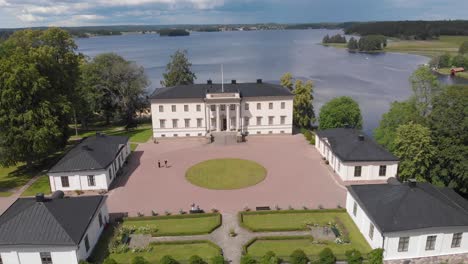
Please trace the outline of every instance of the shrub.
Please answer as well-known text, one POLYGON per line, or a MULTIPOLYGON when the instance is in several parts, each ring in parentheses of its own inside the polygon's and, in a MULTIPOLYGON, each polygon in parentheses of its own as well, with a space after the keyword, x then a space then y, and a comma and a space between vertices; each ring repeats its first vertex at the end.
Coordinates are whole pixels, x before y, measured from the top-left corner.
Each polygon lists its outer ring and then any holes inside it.
POLYGON ((247 255, 243 255, 241 258, 240 264, 257 264, 257 262, 254 258, 249 255, 245 254, 247 255))
POLYGON ((303 133, 305 138, 306 138, 307 141, 310 141, 311 140, 313 136, 311 132, 309 130, 305 130, 307 131, 303 131, 305 132, 303 133))
POLYGON ((324 248, 319 254, 319 263, 322 264, 335 264, 336 262, 336 258, 333 253, 331 249, 329 248, 324 248))
POLYGON ((117 262, 113 259, 109 257, 105 259, 102 264, 117 264, 117 262))
POLYGON ((383 249, 379 248, 372 250, 368 255, 368 264, 382 264, 383 262, 383 249))
POLYGON ((135 264, 150 264, 144 257, 140 256, 135 256, 132 260, 132 262, 130 263, 135 264))
POLYGON ((278 258, 274 252, 270 251, 269 251, 261 258, 260 263, 261 264, 279 264, 281 262, 279 258, 278 258))
POLYGON ((354 249, 352 250, 346 251, 345 256, 346 254, 347 262, 349 264, 361 264, 363 261, 362 255, 360 251, 354 249))
POLYGON ((192 264, 206 264, 206 263, 201 257, 197 255, 194 255, 189 258, 189 263, 192 264))
POLYGON ((211 260, 211 264, 224 264, 225 262, 225 260, 223 256, 218 255, 218 256, 213 257, 211 260))
POLYGON ((303 250, 297 249, 290 255, 290 263, 293 264, 307 264, 309 260, 307 256, 306 255, 303 250))
POLYGON ((166 255, 162 257, 160 261, 160 264, 178 264, 178 262, 173 258, 170 256, 166 255))
POLYGON ((312 136, 310 140, 309 139, 309 143, 312 145, 315 145, 315 136, 312 136))

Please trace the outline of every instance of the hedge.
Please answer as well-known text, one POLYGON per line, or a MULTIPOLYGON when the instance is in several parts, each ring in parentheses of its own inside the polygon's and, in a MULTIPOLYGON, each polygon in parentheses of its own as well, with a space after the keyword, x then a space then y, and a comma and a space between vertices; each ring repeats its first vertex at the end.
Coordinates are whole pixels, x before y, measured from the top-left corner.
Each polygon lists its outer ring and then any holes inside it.
POLYGON ((242 247, 242 252, 243 254, 247 254, 248 252, 248 247, 249 247, 254 243, 259 240, 288 240, 307 239, 308 239, 312 241, 315 239, 311 236, 267 236, 263 237, 255 237, 251 239, 245 244, 242 247))
POLYGON ((214 247, 218 250, 220 255, 222 255, 222 249, 216 244, 208 240, 189 240, 187 241, 168 241, 154 242, 150 242, 149 245, 175 245, 194 244, 208 244, 214 247))

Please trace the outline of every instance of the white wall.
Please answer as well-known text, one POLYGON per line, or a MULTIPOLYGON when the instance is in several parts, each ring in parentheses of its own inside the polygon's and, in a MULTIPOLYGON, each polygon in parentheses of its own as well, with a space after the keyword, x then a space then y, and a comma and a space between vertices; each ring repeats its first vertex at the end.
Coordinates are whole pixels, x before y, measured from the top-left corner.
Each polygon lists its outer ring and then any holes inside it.
POLYGON ((83 236, 82 240, 78 248, 77 254, 78 260, 84 260, 88 258, 92 252, 99 239, 100 235, 101 235, 104 228, 109 221, 109 215, 107 205, 103 204, 99 211, 96 214, 89 227, 86 233, 88 237, 90 248, 87 252, 86 250, 84 238, 86 236, 83 236), (102 226, 99 226, 99 218, 98 220, 99 212, 101 212, 102 216, 102 226))
POLYGON ((346 207, 348 213, 355 223, 369 244, 373 249, 378 248, 384 248, 384 260, 390 260, 426 257, 453 254, 468 253, 468 227, 431 228, 401 232, 387 233, 382 234, 375 225, 373 240, 369 236, 370 219, 355 200, 353 196, 348 192, 347 196, 346 207), (409 244, 407 252, 398 252, 399 237, 410 237, 409 244), (451 248, 453 233, 463 232, 461 246, 458 248, 451 248), (434 250, 425 251, 427 237, 433 235, 437 236, 434 250), (353 208, 355 201, 357 205, 357 212, 355 217, 353 213, 353 208))
MULTIPOLYGON (((212 111, 205 103, 203 99, 153 99, 151 102, 151 107, 154 138, 175 137, 186 137, 205 136, 208 130, 216 127, 212 120, 216 120, 216 111, 212 111), (190 128, 185 128, 185 119, 190 119, 190 128), (173 127, 173 119, 178 119, 178 128, 173 127), (202 127, 197 127, 197 119, 202 119, 202 127), (160 123, 161 119, 165 120, 165 128, 161 128, 160 123), (176 105, 176 112, 172 112, 172 105, 176 105), (196 105, 200 105, 200 111, 196 111, 196 105), (163 106, 163 112, 159 112, 159 106, 163 106), (189 107, 187 113, 184 108, 185 104, 189 107)), ((262 134, 291 134, 292 130, 293 96, 285 97, 242 98, 240 105, 240 116, 239 120, 240 128, 243 132, 247 132, 251 135, 262 134), (256 116, 262 116, 262 124, 257 126, 256 122, 256 116), (244 117, 250 117, 249 125, 244 124, 244 117), (269 126, 269 117, 273 115, 273 124, 269 126), (281 125, 281 116, 285 116, 285 122, 281 125), (285 108, 281 110, 281 102, 285 102, 285 108), (257 111, 257 103, 261 103, 261 109, 257 111), (269 109, 269 102, 273 103, 273 109, 269 109), (245 103, 249 104, 249 110, 245 109, 245 103)), ((224 102, 221 99, 212 101, 217 104, 232 104, 239 103, 240 98, 232 97, 232 102, 228 101, 224 102)), ((223 110, 219 110, 220 117, 227 117, 228 106, 223 110)), ((229 114, 230 118, 236 118, 236 110, 230 110, 229 114)), ((235 131, 235 124, 231 122, 231 130, 235 131)))
POLYGON ((85 171, 73 172, 49 173, 49 181, 52 192, 59 190, 65 191, 86 190, 107 190, 116 177, 116 173, 122 168, 126 160, 131 152, 130 143, 128 142, 121 150, 115 160, 104 170, 85 171), (61 176, 68 176, 69 187, 62 186, 61 176), (95 181, 95 186, 88 185, 88 175, 94 175, 95 181))
POLYGON ((323 157, 325 157, 329 162, 329 166, 339 175, 342 180, 347 181, 377 180, 386 180, 389 178, 397 176, 398 166, 398 161, 379 161, 357 162, 344 162, 339 159, 332 151, 324 139, 320 139, 316 134, 315 136, 316 142, 315 147, 323 157), (379 171, 380 165, 386 165, 386 176, 379 176, 379 171), (354 171, 356 166, 361 166, 361 177, 354 177, 354 171))

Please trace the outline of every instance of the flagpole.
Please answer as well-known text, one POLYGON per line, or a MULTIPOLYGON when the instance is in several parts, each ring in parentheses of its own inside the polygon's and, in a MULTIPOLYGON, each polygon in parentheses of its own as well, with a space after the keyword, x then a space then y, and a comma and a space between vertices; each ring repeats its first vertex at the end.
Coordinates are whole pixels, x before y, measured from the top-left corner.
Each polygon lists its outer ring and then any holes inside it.
POLYGON ((223 68, 223 64, 221 64, 221 68, 222 80, 222 91, 224 94, 224 83, 223 68))

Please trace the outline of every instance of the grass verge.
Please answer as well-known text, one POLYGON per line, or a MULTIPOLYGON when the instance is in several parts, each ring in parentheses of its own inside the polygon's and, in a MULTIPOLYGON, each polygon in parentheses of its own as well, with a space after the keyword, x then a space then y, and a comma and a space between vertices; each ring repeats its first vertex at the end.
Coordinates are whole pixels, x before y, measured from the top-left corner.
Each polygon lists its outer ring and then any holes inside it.
POLYGON ((108 135, 123 136, 127 136, 130 138, 130 142, 143 143, 147 142, 151 138, 152 134, 152 128, 150 124, 142 124, 138 128, 130 130, 129 131, 125 130, 124 126, 110 126, 94 128, 87 130, 78 130, 78 136, 72 136, 71 139, 75 139, 92 136, 96 134, 97 131, 102 132, 108 135))
POLYGON ((50 194, 51 192, 49 180, 49 177, 46 175, 42 175, 30 186, 21 194, 22 197, 29 196, 34 196, 38 193, 43 193, 46 195, 50 194))

